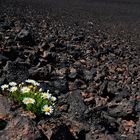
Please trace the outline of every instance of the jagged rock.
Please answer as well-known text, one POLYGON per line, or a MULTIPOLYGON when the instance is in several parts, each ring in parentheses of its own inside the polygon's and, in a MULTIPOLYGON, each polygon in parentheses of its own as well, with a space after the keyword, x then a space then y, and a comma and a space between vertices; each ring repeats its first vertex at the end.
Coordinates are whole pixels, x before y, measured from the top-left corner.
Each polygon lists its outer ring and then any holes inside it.
POLYGON ((75 79, 77 75, 78 74, 76 69, 72 68, 70 68, 70 73, 69 71, 68 77, 71 79, 75 79))
POLYGON ((85 112, 87 108, 84 103, 82 99, 82 96, 80 95, 80 91, 76 90, 77 91, 71 92, 69 93, 68 100, 69 108, 68 112, 70 116, 74 119, 76 119, 80 121, 84 119, 84 112, 85 112))
POLYGON ((4 62, 8 60, 9 58, 6 57, 1 54, 0 55, 0 61, 4 62))
POLYGON ((65 78, 63 79, 57 79, 57 80, 53 82, 53 84, 56 90, 57 90, 61 93, 60 94, 68 92, 67 91, 68 87, 67 86, 67 82, 65 78))
POLYGON ((6 117, 10 112, 10 103, 6 97, 1 95, 0 93, 0 119, 2 119, 6 117))
POLYGON ((5 67, 4 66, 4 70, 7 80, 10 81, 14 81, 21 82, 25 80, 29 77, 29 71, 28 73, 29 65, 26 63, 14 62, 8 61, 5 67))
POLYGON ((5 129, 1 131, 0 132, 0 139, 4 140, 15 139, 21 139, 28 140, 32 139, 36 140, 40 139, 44 139, 44 138, 41 134, 39 130, 35 125, 35 123, 27 117, 23 116, 24 117, 20 116, 18 116, 14 117, 13 115, 13 117, 8 123, 5 129))
POLYGON ((4 29, 5 30, 11 29, 11 24, 8 22, 1 22, 0 24, 0 28, 4 29))
POLYGON ((108 113, 111 115, 109 116, 116 117, 127 117, 125 116, 129 115, 133 113, 134 103, 133 105, 130 101, 124 100, 118 103, 110 103, 110 105, 108 105, 108 113))
POLYGON ((30 31, 26 29, 22 29, 19 33, 16 38, 17 41, 20 41, 21 44, 26 45, 30 45, 31 46, 35 44, 35 43, 32 36, 30 31))

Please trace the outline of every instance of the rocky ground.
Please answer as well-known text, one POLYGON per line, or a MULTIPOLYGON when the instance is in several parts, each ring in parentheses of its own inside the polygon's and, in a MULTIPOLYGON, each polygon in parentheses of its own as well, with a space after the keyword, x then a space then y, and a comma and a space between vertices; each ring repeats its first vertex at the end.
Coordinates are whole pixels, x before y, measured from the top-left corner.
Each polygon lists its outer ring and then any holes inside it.
POLYGON ((42 83, 42 88, 46 88, 50 90, 52 94, 58 98, 57 106, 57 110, 52 117, 38 118, 29 112, 25 112, 2 95, 0 97, 0 140, 16 140, 20 139, 27 140, 33 139, 40 140, 140 140, 140 52, 131 38, 131 35, 123 37, 123 34, 112 35, 102 30, 99 30, 93 22, 88 22, 81 27, 81 26, 75 23, 73 27, 64 25, 63 22, 54 20, 50 17, 39 14, 35 14, 35 11, 24 13, 24 17, 23 15, 8 12, 6 13, 3 8, 0 17, 0 85, 12 81, 21 82, 29 78, 34 79, 42 83))

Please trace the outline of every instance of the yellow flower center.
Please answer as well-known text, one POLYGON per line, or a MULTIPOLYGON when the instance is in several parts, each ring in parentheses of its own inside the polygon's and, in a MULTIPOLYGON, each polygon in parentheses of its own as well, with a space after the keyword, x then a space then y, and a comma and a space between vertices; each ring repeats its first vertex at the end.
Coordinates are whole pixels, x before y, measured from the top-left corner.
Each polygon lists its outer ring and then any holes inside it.
POLYGON ((32 103, 32 100, 24 100, 24 102, 28 103, 32 103))
POLYGON ((34 87, 31 85, 27 87, 31 88, 29 89, 32 89, 34 87))
POLYGON ((46 112, 50 112, 50 108, 48 107, 47 107, 43 110, 46 112))

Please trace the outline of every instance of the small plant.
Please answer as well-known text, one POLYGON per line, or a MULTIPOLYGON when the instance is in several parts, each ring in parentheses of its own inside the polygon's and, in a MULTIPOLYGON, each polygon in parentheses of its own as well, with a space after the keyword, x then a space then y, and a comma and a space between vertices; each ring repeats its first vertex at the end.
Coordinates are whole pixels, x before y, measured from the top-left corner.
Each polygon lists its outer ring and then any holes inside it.
POLYGON ((55 111, 55 107, 56 97, 52 96, 49 92, 49 90, 45 91, 47 92, 42 92, 42 90, 43 89, 39 88, 40 84, 34 80, 30 79, 26 80, 24 81, 26 82, 19 84, 18 84, 15 82, 10 82, 9 84, 5 84, 1 86, 1 88, 2 92, 10 98, 15 102, 22 106, 24 109, 32 112, 37 115, 41 115, 43 114, 50 115, 55 111))

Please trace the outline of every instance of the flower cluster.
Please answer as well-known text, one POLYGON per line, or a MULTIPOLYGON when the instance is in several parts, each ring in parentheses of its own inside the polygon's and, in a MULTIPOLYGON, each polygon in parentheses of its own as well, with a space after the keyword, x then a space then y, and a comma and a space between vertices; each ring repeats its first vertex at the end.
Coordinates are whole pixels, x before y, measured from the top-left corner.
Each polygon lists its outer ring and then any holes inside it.
POLYGON ((55 103, 57 99, 49 93, 49 90, 45 91, 47 92, 41 92, 43 91, 41 87, 40 89, 40 83, 36 82, 35 80, 29 79, 28 80, 24 80, 26 81, 19 84, 18 84, 15 82, 10 82, 9 84, 5 84, 1 86, 1 90, 5 93, 15 101, 21 105, 25 110, 29 110, 38 115, 44 114, 49 115, 51 115, 55 110, 55 103))

